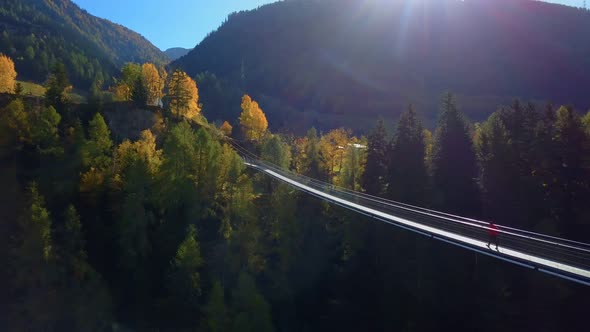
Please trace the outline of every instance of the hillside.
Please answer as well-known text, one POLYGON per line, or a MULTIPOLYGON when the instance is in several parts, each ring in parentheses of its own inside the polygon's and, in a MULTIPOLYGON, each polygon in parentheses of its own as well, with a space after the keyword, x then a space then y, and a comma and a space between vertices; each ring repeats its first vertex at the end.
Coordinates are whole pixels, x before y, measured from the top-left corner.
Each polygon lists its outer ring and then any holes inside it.
POLYGON ((18 73, 22 79, 43 82, 46 78, 51 64, 58 60, 64 62, 69 71, 70 78, 75 85, 86 87, 90 85, 93 80, 98 79, 108 82, 124 62, 143 62, 166 63, 168 59, 161 51, 140 35, 122 26, 91 15, 69 0, 0 0, 0 52, 6 54, 15 60, 18 73))
MULTIPOLYGON (((302 0, 277 2, 255 10, 231 14, 220 28, 212 33, 186 56, 173 63, 193 76, 206 71, 216 75, 222 82, 255 95, 275 126, 292 128, 298 131, 313 125, 324 129, 342 125, 360 129, 370 127, 379 114, 390 121, 412 102, 432 125, 442 92, 450 90, 457 94, 460 106, 472 120, 480 121, 494 111, 495 105, 507 103, 515 97, 531 100, 573 104, 584 111, 590 104, 590 96, 587 92, 590 76, 582 74, 590 69, 590 41, 583 32, 590 31, 590 12, 560 5, 522 0, 435 1, 419 0, 366 1, 348 0, 302 0)), ((200 88, 205 95, 209 86, 201 84, 200 88)))
POLYGON ((179 47, 175 47, 177 48, 170 48, 163 52, 170 60, 174 61, 187 54, 190 52, 190 49, 183 48, 179 47))

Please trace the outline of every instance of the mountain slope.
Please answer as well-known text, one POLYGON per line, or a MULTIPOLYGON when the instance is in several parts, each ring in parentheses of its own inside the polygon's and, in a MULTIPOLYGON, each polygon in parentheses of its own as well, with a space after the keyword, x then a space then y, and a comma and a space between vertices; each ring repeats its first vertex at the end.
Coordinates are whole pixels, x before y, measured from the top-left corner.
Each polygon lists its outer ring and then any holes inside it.
POLYGON ((140 35, 122 26, 91 15, 69 0, 0 0, 0 51, 15 59, 18 72, 21 78, 43 82, 52 63, 59 60, 65 63, 74 84, 87 86, 95 79, 108 80, 124 62, 153 62, 162 64, 167 62, 167 58, 161 51, 140 35))
POLYGON ((187 54, 192 50, 190 49, 189 49, 177 47, 175 48, 170 48, 165 51, 164 52, 169 59, 173 61, 178 59, 187 54))
POLYGON ((206 38, 190 53, 172 64, 183 68, 192 76, 207 71, 259 98, 276 126, 292 126, 294 117, 306 122, 304 126, 332 127, 342 125, 365 128, 375 121, 377 114, 391 120, 411 102, 432 122, 441 93, 450 90, 458 94, 460 104, 471 118, 478 120, 491 113, 498 104, 509 102, 513 97, 546 100, 586 107, 590 106, 590 95, 585 87, 590 86, 590 76, 581 74, 590 70, 590 41, 583 32, 590 31, 590 14, 586 11, 553 4, 521 0, 400 0, 378 1, 338 0, 302 0, 280 2, 260 7, 256 10, 232 14, 222 26, 206 38))

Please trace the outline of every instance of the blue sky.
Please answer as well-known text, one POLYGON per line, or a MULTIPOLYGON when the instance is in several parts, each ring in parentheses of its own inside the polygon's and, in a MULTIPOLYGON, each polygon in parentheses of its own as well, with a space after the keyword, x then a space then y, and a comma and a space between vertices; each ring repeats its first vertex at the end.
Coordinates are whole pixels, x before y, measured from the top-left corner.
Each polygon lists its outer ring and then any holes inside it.
MULTIPOLYGON (((104 18, 123 25, 141 34, 162 50, 172 47, 179 47, 192 48, 204 38, 206 34, 217 28, 230 12, 255 8, 264 4, 273 2, 276 0, 72 0, 93 15, 104 18)), ((546 0, 552 2, 575 6, 581 6, 584 0, 546 0)))

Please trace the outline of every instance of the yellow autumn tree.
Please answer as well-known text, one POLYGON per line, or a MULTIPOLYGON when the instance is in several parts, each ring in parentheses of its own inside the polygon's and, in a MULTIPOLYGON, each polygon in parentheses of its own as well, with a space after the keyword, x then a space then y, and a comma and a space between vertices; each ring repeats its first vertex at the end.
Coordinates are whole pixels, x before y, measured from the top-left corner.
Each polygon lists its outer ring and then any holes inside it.
POLYGON ((155 65, 151 63, 146 63, 142 65, 142 78, 145 86, 147 90, 147 99, 148 105, 157 105, 162 97, 163 93, 162 93, 164 86, 164 81, 155 65))
POLYGON ((189 119, 193 119, 199 115, 201 110, 201 106, 198 102, 199 97, 196 82, 192 79, 183 71, 177 69, 171 76, 168 86, 168 91, 169 105, 171 113, 178 118, 184 117, 189 119))
POLYGON ((14 63, 12 59, 0 53, 0 93, 14 93, 16 84, 16 78, 17 74, 15 68, 14 63))
POLYGON ((319 151, 321 166, 331 178, 339 173, 340 173, 344 159, 344 154, 349 142, 351 141, 351 135, 350 131, 342 128, 333 130, 322 136, 319 142, 319 151))
POLYGON ((268 123, 265 115, 256 101, 252 100, 250 96, 244 95, 242 99, 242 105, 241 103, 242 112, 239 118, 241 129, 244 136, 247 140, 254 141, 259 141, 263 138, 268 126, 268 123))

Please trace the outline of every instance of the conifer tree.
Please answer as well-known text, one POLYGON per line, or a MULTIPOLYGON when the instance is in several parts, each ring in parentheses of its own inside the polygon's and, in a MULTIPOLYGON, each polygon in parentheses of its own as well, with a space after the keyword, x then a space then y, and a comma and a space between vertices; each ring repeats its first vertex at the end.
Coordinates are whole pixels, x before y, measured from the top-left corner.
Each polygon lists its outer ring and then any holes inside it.
POLYGON ((113 143, 110 137, 110 131, 102 116, 97 112, 89 123, 88 135, 89 137, 83 150, 83 161, 85 166, 97 168, 106 168, 110 162, 110 154, 113 144, 113 143))
POLYGON ((387 140, 387 132, 383 120, 380 119, 376 126, 368 137, 367 152, 367 158, 365 170, 362 176, 362 185, 367 194, 380 196, 384 194, 389 160, 388 151, 389 153, 389 146, 387 140))
POLYGON ((215 281, 210 291, 208 301, 204 308, 204 312, 206 319, 206 330, 210 332, 224 332, 228 331, 229 323, 229 319, 224 297, 224 289, 219 281, 215 281))
POLYGON ((51 74, 46 84, 45 101, 46 106, 53 106, 57 111, 62 112, 65 110, 65 107, 68 102, 68 94, 71 89, 67 74, 66 68, 64 64, 58 61, 53 67, 51 74))
POLYGON ((402 114, 398 123, 397 130, 393 140, 388 171, 388 196, 392 199, 411 204, 422 205, 426 205, 426 197, 428 181, 428 177, 425 164, 425 147, 423 129, 421 122, 418 118, 414 109, 411 105, 407 111, 402 114))
POLYGON ((458 110, 453 96, 449 93, 443 97, 442 108, 434 142, 432 166, 435 195, 435 205, 440 210, 463 215, 477 217, 480 209, 480 198, 476 180, 478 172, 469 126, 462 114, 458 110))
POLYGON ((236 289, 232 292, 232 306, 235 313, 231 332, 269 332, 273 331, 270 308, 264 297, 260 294, 252 277, 244 272, 242 272, 239 277, 236 289))

